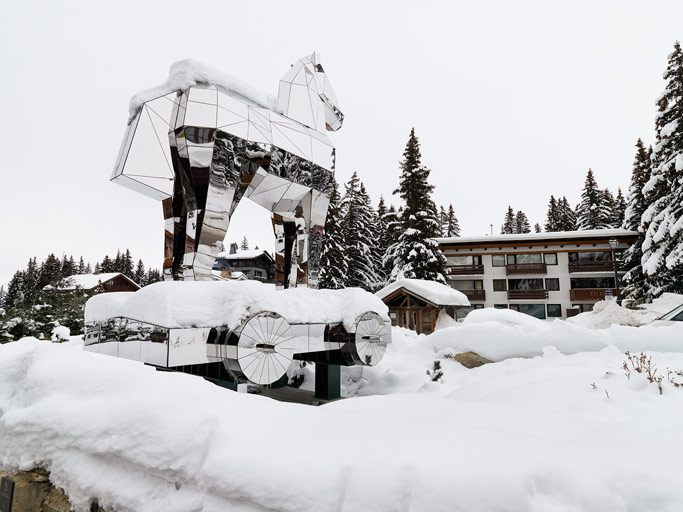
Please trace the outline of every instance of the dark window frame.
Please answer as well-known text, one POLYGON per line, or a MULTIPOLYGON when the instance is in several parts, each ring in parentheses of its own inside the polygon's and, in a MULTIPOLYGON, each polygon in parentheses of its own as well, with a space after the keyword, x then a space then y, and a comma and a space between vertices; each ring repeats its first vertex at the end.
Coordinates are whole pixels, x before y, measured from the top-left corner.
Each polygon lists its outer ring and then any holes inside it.
POLYGON ((545 289, 549 291, 560 291, 560 282, 559 278, 545 278, 545 289), (549 282, 557 283, 557 286, 553 288, 548 285, 549 282))

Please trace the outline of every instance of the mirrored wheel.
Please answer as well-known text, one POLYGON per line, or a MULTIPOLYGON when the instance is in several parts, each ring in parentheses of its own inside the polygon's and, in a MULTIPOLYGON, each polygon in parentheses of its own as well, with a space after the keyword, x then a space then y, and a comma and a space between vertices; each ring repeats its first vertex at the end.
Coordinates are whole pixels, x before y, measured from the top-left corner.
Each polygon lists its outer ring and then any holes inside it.
POLYGON ((232 337, 236 344, 226 365, 230 371, 256 384, 266 385, 273 384, 285 375, 294 355, 294 341, 289 323, 279 314, 272 312, 260 312, 250 317, 240 328, 235 330, 232 337))
POLYGON ((384 355, 387 346, 391 339, 390 327, 384 321, 380 315, 374 312, 367 312, 358 317, 356 324, 355 345, 356 353, 360 363, 370 366, 378 364, 384 355))

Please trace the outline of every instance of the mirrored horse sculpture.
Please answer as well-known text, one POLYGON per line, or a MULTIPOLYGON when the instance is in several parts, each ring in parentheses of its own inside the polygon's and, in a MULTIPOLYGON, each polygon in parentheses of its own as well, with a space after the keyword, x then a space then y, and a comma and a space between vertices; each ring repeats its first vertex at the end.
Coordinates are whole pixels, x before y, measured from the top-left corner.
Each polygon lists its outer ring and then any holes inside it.
POLYGON ((316 285, 323 230, 333 181, 334 148, 324 131, 338 131, 344 117, 316 53, 297 61, 281 79, 277 98, 264 95, 238 80, 191 60, 181 61, 173 65, 168 80, 162 86, 140 93, 131 100, 131 116, 112 177, 116 182, 161 201, 165 222, 165 257, 163 266, 164 280, 210 280, 216 257, 222 250, 231 215, 242 198, 248 198, 271 211, 275 242, 276 283, 285 288, 299 284, 316 285))

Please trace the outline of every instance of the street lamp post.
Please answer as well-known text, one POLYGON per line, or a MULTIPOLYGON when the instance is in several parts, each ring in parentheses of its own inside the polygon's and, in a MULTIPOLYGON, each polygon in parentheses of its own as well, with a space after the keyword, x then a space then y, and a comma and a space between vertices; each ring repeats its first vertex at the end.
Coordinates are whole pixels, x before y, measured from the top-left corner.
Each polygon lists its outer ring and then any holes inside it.
POLYGON ((609 246, 611 250, 613 264, 615 283, 617 303, 621 305, 620 291, 619 280, 618 276, 617 263, 615 251, 619 247, 619 243, 617 239, 613 238, 608 241, 609 246))

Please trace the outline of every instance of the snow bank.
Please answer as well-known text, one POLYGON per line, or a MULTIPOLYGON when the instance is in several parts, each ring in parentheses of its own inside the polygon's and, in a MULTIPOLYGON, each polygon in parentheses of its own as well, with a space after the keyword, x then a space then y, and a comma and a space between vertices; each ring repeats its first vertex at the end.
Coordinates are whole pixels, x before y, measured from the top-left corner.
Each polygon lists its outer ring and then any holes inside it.
POLYGON ((144 103, 177 91, 186 91, 196 85, 215 86, 230 94, 235 94, 257 105, 279 113, 278 101, 276 97, 263 93, 240 79, 195 60, 191 59, 185 59, 176 62, 171 66, 167 80, 162 84, 156 87, 142 91, 133 96, 129 104, 129 122, 133 119, 144 103))
POLYGON ((358 316, 369 311, 375 311, 388 321, 388 309, 378 297, 361 289, 351 288, 340 290, 318 290, 302 287, 278 291, 275 286, 254 281, 218 281, 214 282, 157 282, 133 293, 104 294, 90 298, 85 307, 85 319, 87 323, 104 320, 113 316, 121 316, 169 328, 213 327, 224 326, 233 329, 250 315, 262 311, 271 311, 279 313, 291 323, 342 323, 349 332, 355 332, 355 323, 358 316))
MULTIPOLYGON (((40 464, 51 472, 52 481, 67 492, 79 512, 87 510, 90 498, 97 497, 101 506, 135 512, 302 511, 478 511, 581 512, 611 510, 674 512, 683 508, 682 473, 677 455, 683 450, 683 390, 666 387, 663 395, 637 375, 627 381, 620 368, 625 357, 615 349, 565 356, 547 348, 543 357, 510 360, 467 371, 455 362, 444 364, 444 383, 428 383, 421 360, 413 359, 412 367, 421 371, 420 382, 395 376, 408 393, 350 399, 317 408, 273 401, 262 397, 231 392, 189 375, 159 372, 137 363, 76 350, 68 346, 27 341, 0 345, 0 467, 6 470, 28 469, 40 464)), ((388 352, 405 349, 408 357, 429 338, 397 329, 388 352)), ((683 354, 651 354, 658 367, 683 368, 683 354)))
POLYGON ((51 335, 51 342, 66 342, 70 340, 71 333, 69 328, 65 326, 58 325, 53 328, 51 335))
POLYGON ((414 279, 402 278, 395 281, 376 292, 377 296, 382 299, 399 289, 404 288, 414 294, 434 304, 442 306, 470 306, 469 300, 463 293, 441 283, 419 279, 414 279))
POLYGON ((615 325, 640 326, 650 323, 683 304, 683 295, 671 293, 666 293, 649 304, 645 304, 637 309, 630 309, 622 307, 612 300, 596 302, 592 311, 583 313, 567 319, 569 323, 591 328, 603 329, 615 325))
POLYGON ((523 313, 509 309, 483 308, 485 309, 474 310, 469 313, 463 321, 463 325, 472 325, 493 322, 498 322, 506 326, 530 326, 534 328, 542 330, 548 328, 548 323, 544 321, 523 313))

